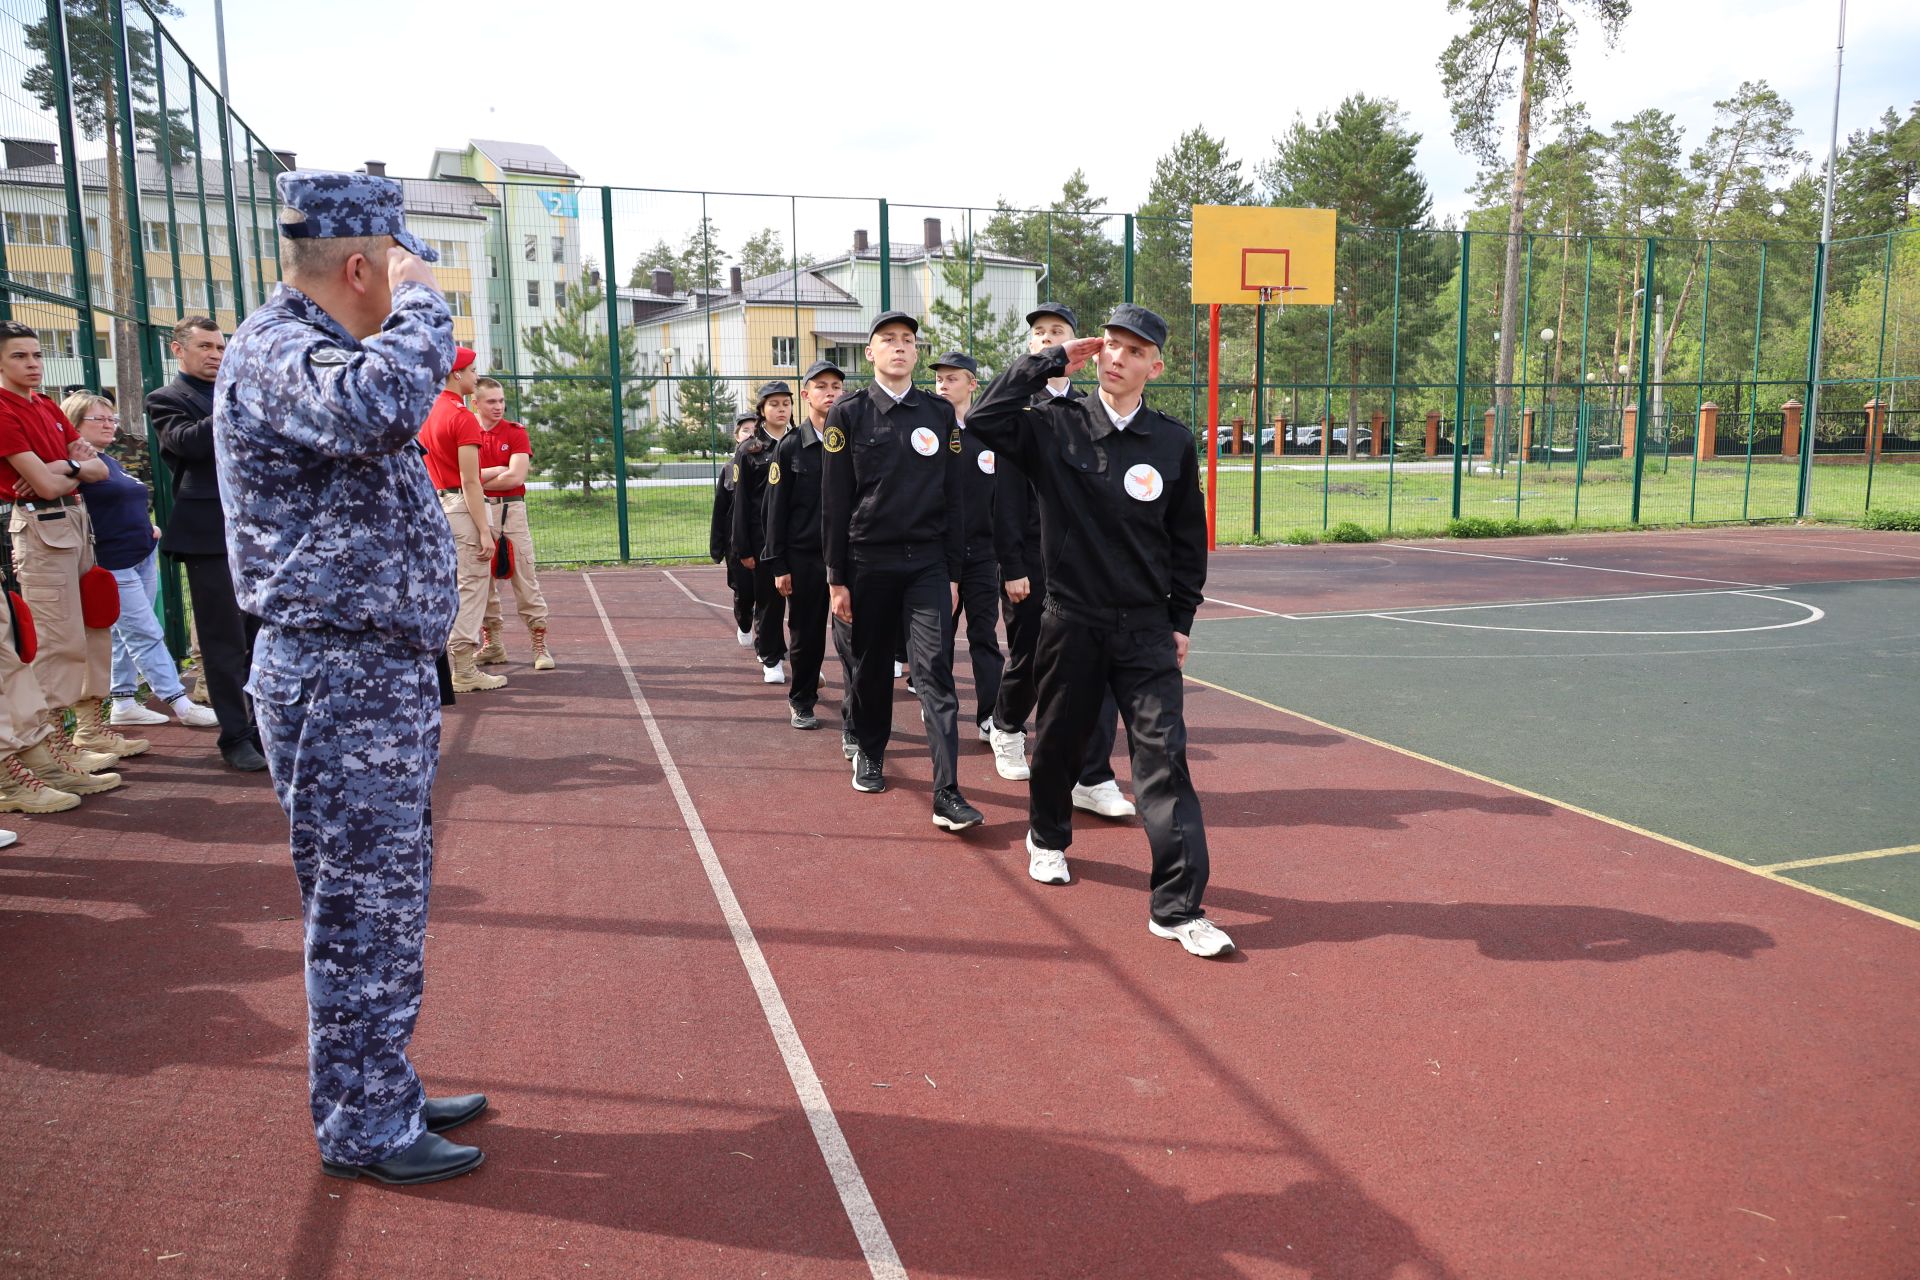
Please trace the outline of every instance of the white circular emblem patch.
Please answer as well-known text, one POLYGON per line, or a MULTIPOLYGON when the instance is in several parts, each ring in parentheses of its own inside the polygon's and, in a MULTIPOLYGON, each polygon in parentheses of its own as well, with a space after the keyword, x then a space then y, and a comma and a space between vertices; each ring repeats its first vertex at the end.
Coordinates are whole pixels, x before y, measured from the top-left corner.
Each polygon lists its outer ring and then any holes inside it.
POLYGON ((996 463, 994 450, 983 450, 978 456, 977 460, 979 469, 984 473, 990 475, 995 473, 996 463))
POLYGON ((930 428, 920 427, 913 430, 910 437, 911 444, 915 451, 923 456, 931 456, 937 452, 939 445, 939 438, 930 428))
POLYGON ((1129 468, 1124 479, 1125 488, 1129 495, 1139 501, 1150 502, 1158 498, 1164 492, 1164 482, 1160 473, 1151 465, 1143 463, 1129 468))

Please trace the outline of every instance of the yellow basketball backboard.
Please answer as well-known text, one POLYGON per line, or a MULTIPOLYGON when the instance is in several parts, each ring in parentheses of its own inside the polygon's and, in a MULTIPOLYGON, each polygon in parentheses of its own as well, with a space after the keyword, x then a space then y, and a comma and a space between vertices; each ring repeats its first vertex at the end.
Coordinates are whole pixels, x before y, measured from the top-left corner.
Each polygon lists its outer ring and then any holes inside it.
POLYGON ((1282 305, 1332 305, 1335 297, 1334 277, 1336 212, 1329 210, 1276 208, 1251 206, 1193 206, 1193 253, 1192 302, 1197 305, 1271 302, 1282 305))

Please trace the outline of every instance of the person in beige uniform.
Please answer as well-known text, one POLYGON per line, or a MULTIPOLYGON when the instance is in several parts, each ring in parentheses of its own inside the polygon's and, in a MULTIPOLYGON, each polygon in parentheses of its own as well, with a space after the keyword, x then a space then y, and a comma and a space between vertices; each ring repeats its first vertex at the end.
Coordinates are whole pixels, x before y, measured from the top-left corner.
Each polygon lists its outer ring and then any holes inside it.
MULTIPOLYGON (((77 773, 54 756, 50 740, 53 732, 44 695, 31 667, 20 660, 11 608, 0 608, 0 812, 50 814, 78 807, 81 796, 114 789, 121 783, 118 773, 77 773)), ((14 842, 12 832, 0 832, 0 848, 14 842)))
POLYGON ((31 668, 45 702, 40 718, 49 731, 32 741, 44 748, 54 767, 31 766, 44 784, 72 792, 62 780, 99 774, 118 759, 113 753, 91 751, 73 741, 65 724, 69 707, 83 713, 86 699, 105 697, 111 684, 109 629, 84 627, 79 579, 93 564, 91 524, 77 492, 81 483, 107 479, 109 472, 94 448, 83 440, 59 408, 40 391, 44 366, 37 332, 18 321, 0 321, 0 502, 12 504, 9 524, 14 570, 22 596, 34 613, 39 646, 31 668))
POLYGON ((455 693, 495 690, 507 685, 506 678, 479 671, 477 661, 495 543, 480 475, 481 429, 466 401, 476 387, 475 351, 457 346, 453 366, 419 434, 426 466, 457 543, 459 606, 447 647, 455 693))
MULTIPOLYGON (((547 644, 549 609, 539 586, 526 506, 526 481, 531 459, 531 440, 523 425, 505 420, 506 394, 498 380, 479 378, 471 403, 481 428, 481 479, 496 536, 506 537, 512 548, 512 576, 510 580, 518 611, 529 632, 535 671, 550 670, 556 666, 547 644)), ((489 577, 482 647, 476 660, 483 665, 506 663, 500 579, 489 577)))

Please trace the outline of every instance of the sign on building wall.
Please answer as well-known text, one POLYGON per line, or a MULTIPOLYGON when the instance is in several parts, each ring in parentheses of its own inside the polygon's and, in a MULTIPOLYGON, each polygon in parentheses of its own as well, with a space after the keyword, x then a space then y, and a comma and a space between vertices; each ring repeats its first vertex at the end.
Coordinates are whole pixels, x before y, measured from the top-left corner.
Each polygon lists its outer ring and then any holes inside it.
POLYGON ((551 216, 578 219, 578 193, 573 191, 560 191, 538 190, 537 195, 551 216))

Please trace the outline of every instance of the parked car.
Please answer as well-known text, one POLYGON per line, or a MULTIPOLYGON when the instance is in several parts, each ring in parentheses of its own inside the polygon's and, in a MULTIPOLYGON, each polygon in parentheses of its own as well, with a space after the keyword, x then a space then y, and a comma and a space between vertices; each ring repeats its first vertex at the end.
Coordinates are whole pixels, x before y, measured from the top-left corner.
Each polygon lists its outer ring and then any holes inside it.
MULTIPOLYGON (((1301 424, 1289 430, 1290 443, 1296 448, 1303 450, 1315 450, 1319 448, 1323 428, 1322 424, 1301 424)), ((1333 429, 1329 448, 1331 452, 1344 454, 1346 450, 1348 429, 1343 425, 1333 429)), ((1370 428, 1363 426, 1356 429, 1357 448, 1360 453, 1370 453, 1372 436, 1370 428)))
MULTIPOLYGON (((1274 427, 1269 426, 1262 429, 1259 434, 1259 447, 1263 454, 1271 454, 1275 450, 1276 434, 1274 427)), ((1222 426, 1218 433, 1218 445, 1221 455, 1230 455, 1233 443, 1233 431, 1231 426, 1222 426)), ((1243 456, 1251 454, 1254 442, 1252 429, 1246 429, 1241 433, 1243 456)))

